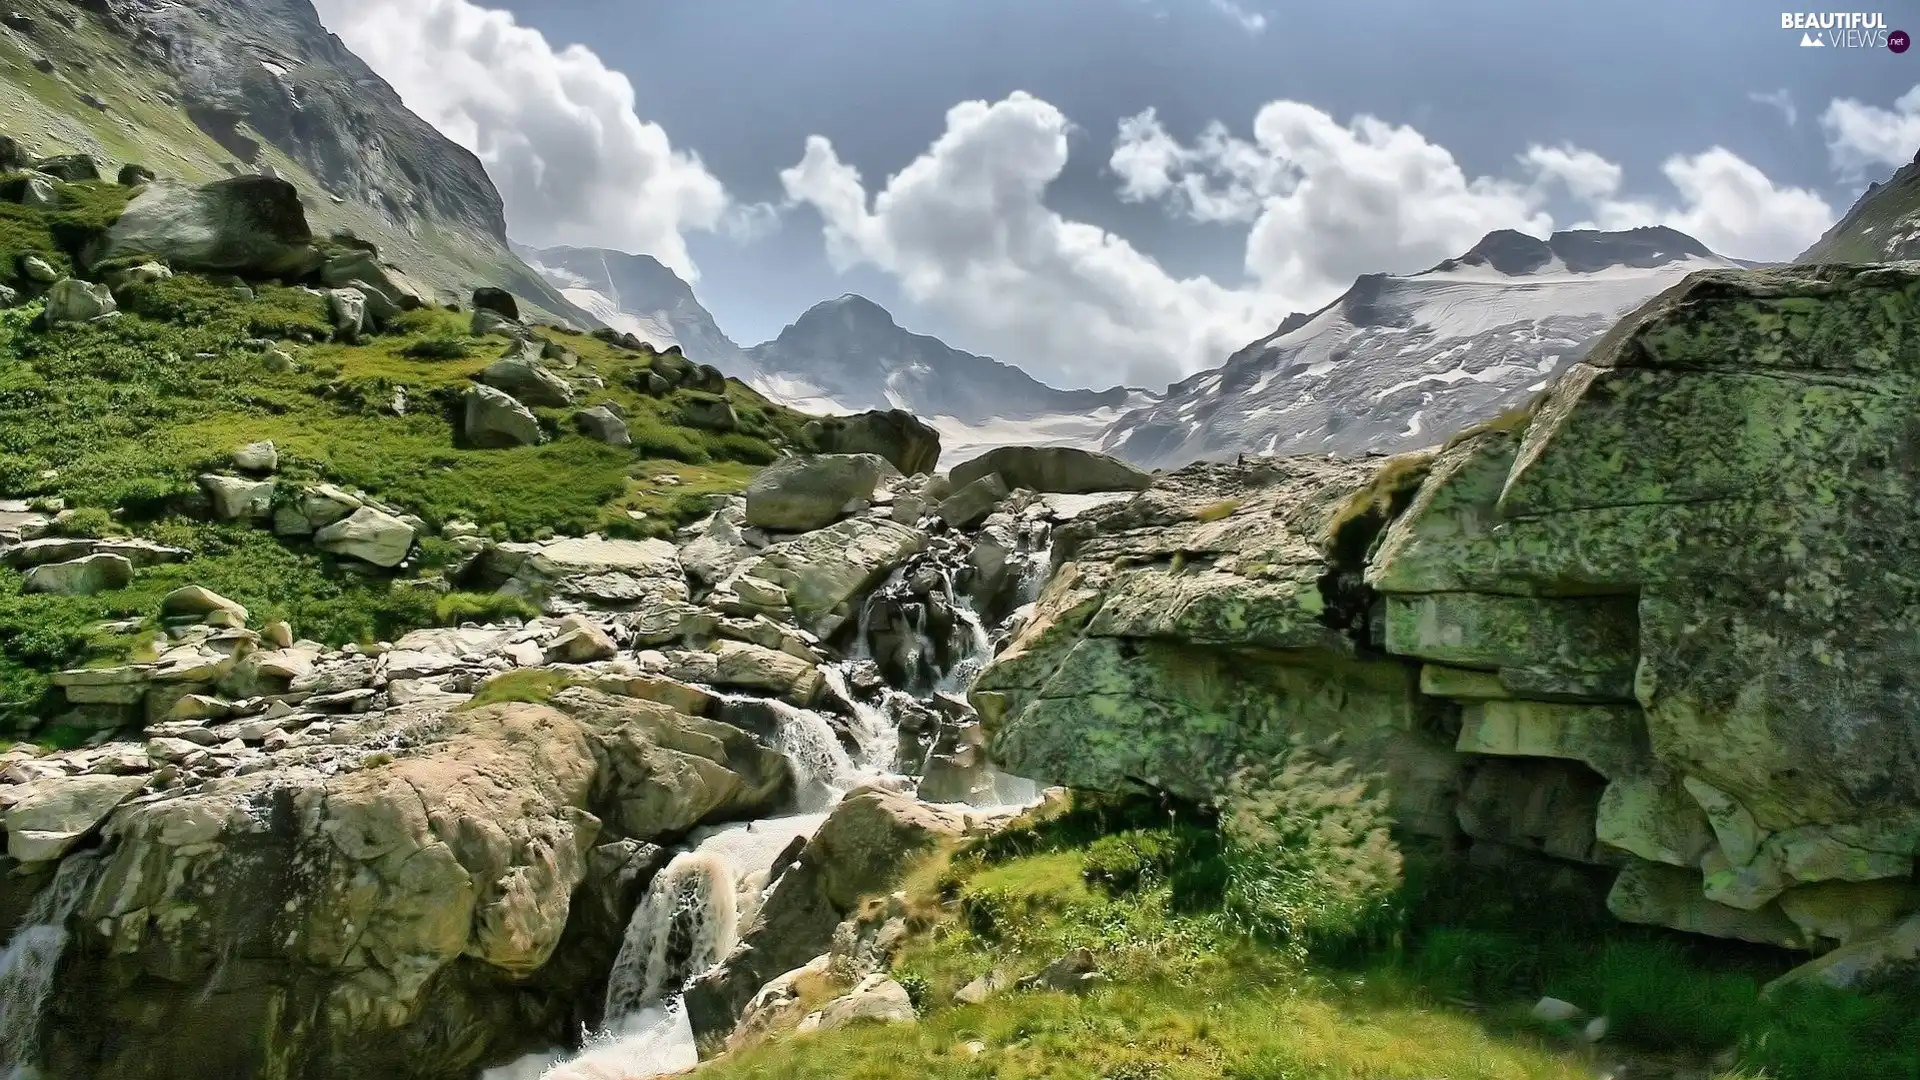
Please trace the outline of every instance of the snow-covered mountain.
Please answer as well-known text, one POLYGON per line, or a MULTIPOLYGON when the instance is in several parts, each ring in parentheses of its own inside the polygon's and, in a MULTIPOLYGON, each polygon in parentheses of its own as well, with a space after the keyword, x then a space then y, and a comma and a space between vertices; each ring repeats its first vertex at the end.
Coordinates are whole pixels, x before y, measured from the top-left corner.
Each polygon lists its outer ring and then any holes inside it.
POLYGON ((1123 415, 1101 437, 1100 448, 1146 467, 1167 467, 1243 454, 1395 452, 1432 445, 1463 427, 1527 400, 1625 314, 1698 269, 1739 266, 1681 232, 1659 226, 1621 232, 1567 231, 1543 240, 1510 230, 1492 232, 1466 254, 1417 275, 1364 275, 1345 295, 1318 313, 1290 315, 1275 332, 1237 352, 1223 366, 1175 384, 1161 401, 1123 415))
POLYGON ((559 247, 542 249, 516 247, 516 251, 573 303, 615 330, 632 333, 642 340, 662 348, 677 344, 695 362, 708 363, 735 377, 746 377, 753 371, 744 350, 721 331, 711 314, 700 304, 686 281, 652 257, 594 248, 559 247))

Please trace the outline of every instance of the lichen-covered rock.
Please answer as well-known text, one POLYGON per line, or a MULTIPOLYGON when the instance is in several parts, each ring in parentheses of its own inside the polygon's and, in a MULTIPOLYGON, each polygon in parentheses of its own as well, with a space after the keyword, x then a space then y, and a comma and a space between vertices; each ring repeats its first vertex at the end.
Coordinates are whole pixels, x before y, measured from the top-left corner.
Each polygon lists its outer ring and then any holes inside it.
POLYGON ((880 481, 895 471, 885 460, 873 454, 858 455, 791 456, 765 468, 749 484, 746 493, 746 523, 751 526, 786 532, 799 533, 821 528, 849 513, 852 506, 871 499, 880 481))
POLYGON ((285 180, 245 174, 196 187, 162 179, 143 185, 111 228, 92 261, 97 262, 135 254, 158 257, 177 270, 299 279, 317 270, 322 262, 296 188, 285 180))
POLYGON ((926 546, 926 534, 886 518, 867 516, 844 521, 776 543, 736 567, 710 600, 715 606, 750 613, 791 613, 806 630, 828 638, 854 614, 852 605, 884 581, 891 572, 926 546))
POLYGON ((488 552, 486 572, 497 581, 515 581, 540 595, 594 603, 600 606, 629 606, 661 601, 686 601, 689 593, 676 549, 664 540, 614 540, 595 535, 539 542, 499 544, 488 552))

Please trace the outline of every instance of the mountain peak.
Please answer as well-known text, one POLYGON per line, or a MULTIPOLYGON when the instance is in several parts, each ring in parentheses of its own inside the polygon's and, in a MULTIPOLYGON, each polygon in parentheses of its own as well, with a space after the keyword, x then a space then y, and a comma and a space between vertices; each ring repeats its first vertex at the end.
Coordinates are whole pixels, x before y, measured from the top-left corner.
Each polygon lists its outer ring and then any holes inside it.
POLYGON ((1616 231, 1587 229, 1555 231, 1546 240, 1512 229, 1492 230, 1464 255, 1442 263, 1434 269, 1443 272, 1465 266, 1486 266, 1509 276, 1529 274, 1550 266, 1556 260, 1570 272, 1588 273, 1620 266, 1651 268, 1691 258, 1715 258, 1714 253, 1698 240, 1668 226, 1648 226, 1616 231))
POLYGON ((864 296, 856 293, 845 293, 838 297, 815 305, 802 315, 796 324, 805 323, 811 318, 831 316, 857 324, 869 324, 877 328, 897 328, 897 324, 890 312, 879 304, 864 296))

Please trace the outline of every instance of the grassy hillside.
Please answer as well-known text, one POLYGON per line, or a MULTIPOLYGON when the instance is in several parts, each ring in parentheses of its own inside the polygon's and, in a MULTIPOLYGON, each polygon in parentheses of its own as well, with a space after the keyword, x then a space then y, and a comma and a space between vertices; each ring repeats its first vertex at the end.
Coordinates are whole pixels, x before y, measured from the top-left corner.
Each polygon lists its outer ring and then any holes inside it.
MULTIPOLYGON (((796 443, 803 416, 770 404, 741 384, 728 387, 740 427, 722 434, 681 424, 691 390, 653 397, 639 389, 660 357, 559 330, 540 333, 567 352, 574 383, 604 382, 580 397, 580 406, 614 402, 625 410, 634 446, 614 447, 576 433, 568 409, 536 409, 547 437, 541 445, 471 450, 456 445, 460 392, 512 343, 504 337, 472 338, 468 314, 432 306, 399 315, 383 335, 335 343, 321 294, 260 281, 247 288, 184 273, 170 279, 120 289, 121 315, 95 323, 45 328, 38 302, 0 312, 0 497, 70 510, 60 526, 70 532, 142 535, 196 552, 190 562, 140 571, 131 589, 88 597, 22 595, 20 574, 0 570, 0 709, 32 710, 52 669, 134 654, 165 591, 184 583, 203 584, 249 607, 256 623, 287 617, 302 635, 335 643, 390 637, 409 628, 496 612, 492 598, 445 596, 347 566, 302 544, 283 545, 265 530, 210 522, 193 513, 197 476, 229 469, 232 451, 262 439, 277 444, 283 490, 311 480, 356 489, 426 520, 428 531, 409 575, 432 578, 454 549, 432 534, 448 522, 468 522, 492 538, 526 540, 557 534, 662 535, 705 512, 709 493, 737 490, 783 446, 796 443)), ((117 213, 127 193, 111 184, 60 185, 66 207, 52 212, 0 204, 0 269, 31 253, 67 270, 79 245, 117 213)))
POLYGON ((1889 180, 1870 189, 1828 233, 1795 261, 1805 263, 1856 263, 1911 259, 1920 255, 1920 164, 1905 166, 1889 180))
MULTIPOLYGON (((808 1035, 787 1034, 726 1055, 700 1073, 715 1080, 1428 1080, 1588 1080, 1599 1075, 1651 1080, 1839 1080, 1920 1076, 1920 1028, 1904 996, 1801 992, 1763 1001, 1758 988, 1785 967, 1777 953, 1729 951, 1723 943, 1632 928, 1613 921, 1573 868, 1476 870, 1409 850, 1404 877, 1383 916, 1362 935, 1321 939, 1305 952, 1250 926, 1233 894, 1232 858, 1205 821, 1156 807, 1078 796, 1070 813, 934 856, 908 878, 908 910, 917 932, 892 965, 920 1015, 915 1026, 859 1024, 808 1035), (1107 978, 1083 998, 1052 990, 1002 989, 978 1004, 955 1003, 954 992, 993 970, 1009 985, 1075 948, 1090 948, 1107 978), (1588 1019, 1547 1023, 1530 1015, 1541 995, 1556 996, 1609 1019, 1599 1046, 1584 1037, 1588 1019)), ((1323 865, 1293 867, 1303 907, 1335 902, 1346 876, 1323 865)), ((831 977, 804 987, 802 1011, 845 991, 831 977)))
POLYGON ((327 185, 286 152, 241 123, 235 132, 260 146, 257 160, 245 164, 198 123, 183 104, 179 79, 149 46, 136 49, 123 30, 68 0, 13 0, 8 10, 33 20, 36 29, 28 35, 0 27, 0 133, 14 136, 37 154, 89 153, 99 159, 109 178, 121 163, 140 163, 162 176, 202 182, 267 167, 295 184, 306 196, 310 221, 321 236, 343 228, 379 244, 384 257, 452 301, 480 283, 508 287, 538 313, 587 326, 589 318, 562 298, 508 250, 504 241, 456 224, 431 221, 402 225, 392 211, 328 193, 327 185))

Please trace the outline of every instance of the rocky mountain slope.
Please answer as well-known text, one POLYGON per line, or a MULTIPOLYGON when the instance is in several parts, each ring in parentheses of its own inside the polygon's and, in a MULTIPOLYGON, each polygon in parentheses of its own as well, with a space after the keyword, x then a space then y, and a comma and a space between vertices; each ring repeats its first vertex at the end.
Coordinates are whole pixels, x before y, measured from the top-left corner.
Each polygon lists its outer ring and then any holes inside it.
POLYGON ((458 300, 479 283, 508 287, 537 312, 587 328, 597 324, 508 251, 501 201, 477 159, 406 109, 394 91, 324 28, 308 0, 208 0, 190 5, 156 0, 15 0, 0 28, 0 126, 40 155, 82 151, 112 161, 141 163, 162 175, 201 181, 264 170, 287 178, 309 196, 312 221, 323 234, 344 228, 375 243, 443 300, 458 300))
POLYGON ((1460 427, 1526 401, 1573 361, 1620 316, 1695 270, 1736 265, 1673 229, 1651 228, 1614 233, 1562 232, 1544 241, 1508 230, 1490 234, 1465 255, 1409 276, 1369 275, 1319 313, 1291 315, 1275 332, 1235 354, 1221 367, 1175 384, 1161 401, 1121 416, 1098 440, 1101 449, 1147 466, 1166 467, 1249 454, 1391 452, 1431 445, 1460 427))
POLYGON ((569 300, 608 326, 662 348, 678 345, 686 355, 737 377, 748 377, 756 371, 746 352, 723 332, 683 279, 652 257, 593 248, 516 249, 569 300))
POLYGON ((1896 261, 1920 258, 1920 157, 1901 168, 1886 181, 1873 183, 1853 206, 1822 238, 1794 261, 1801 263, 1838 263, 1896 261))

